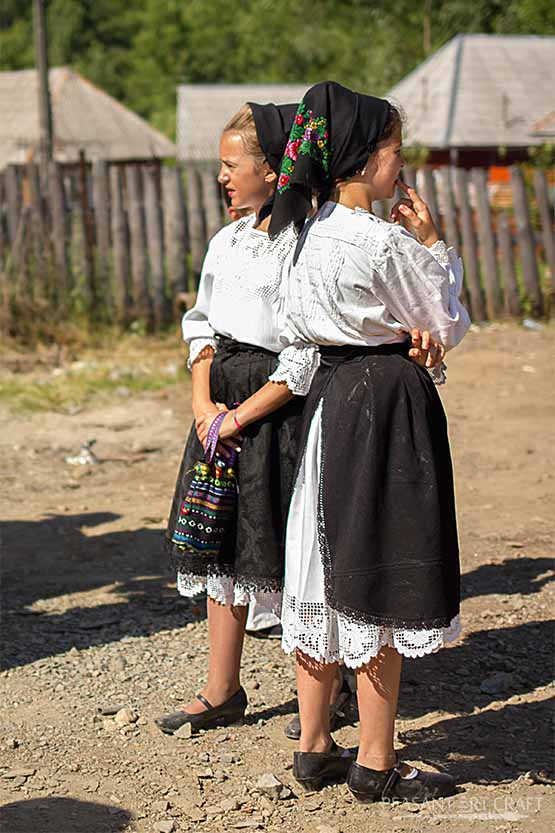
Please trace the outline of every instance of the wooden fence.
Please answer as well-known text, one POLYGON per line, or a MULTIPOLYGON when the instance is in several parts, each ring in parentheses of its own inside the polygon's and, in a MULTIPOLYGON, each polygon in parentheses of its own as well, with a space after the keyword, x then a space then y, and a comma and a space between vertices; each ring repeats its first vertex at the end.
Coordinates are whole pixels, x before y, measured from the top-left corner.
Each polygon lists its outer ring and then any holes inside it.
MULTIPOLYGON (((89 165, 83 157, 78 165, 51 164, 47 183, 42 182, 36 165, 8 166, 0 175, 0 294, 3 328, 13 331, 18 309, 28 308, 61 321, 77 308, 93 320, 104 319, 126 324, 139 319, 150 329, 161 329, 177 317, 176 300, 195 291, 207 242, 228 218, 213 167, 162 166, 156 163, 117 165, 98 160, 89 165)), ((492 320, 505 316, 548 315, 555 267, 553 200, 544 171, 536 170, 528 181, 519 167, 510 168, 510 182, 500 206, 489 189, 486 169, 404 169, 404 180, 419 188, 447 242, 461 252, 465 266, 464 300, 474 321, 492 320)), ((393 201, 375 205, 376 212, 386 219, 393 201)))

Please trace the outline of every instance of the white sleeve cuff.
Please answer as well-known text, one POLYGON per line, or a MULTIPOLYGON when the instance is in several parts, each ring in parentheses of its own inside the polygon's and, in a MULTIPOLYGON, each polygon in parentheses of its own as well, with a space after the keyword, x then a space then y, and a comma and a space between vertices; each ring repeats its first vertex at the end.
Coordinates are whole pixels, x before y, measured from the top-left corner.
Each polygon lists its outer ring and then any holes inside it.
POLYGON ((202 337, 198 337, 191 340, 189 344, 189 355, 187 363, 187 368, 191 371, 192 365, 198 356, 206 347, 211 347, 215 353, 217 348, 217 343, 214 338, 202 337))
POLYGON ((312 381, 320 363, 320 354, 317 345, 300 342, 296 342, 285 348, 279 355, 279 363, 273 374, 269 377, 269 381, 276 382, 285 382, 292 393, 299 396, 306 396, 309 392, 312 381))

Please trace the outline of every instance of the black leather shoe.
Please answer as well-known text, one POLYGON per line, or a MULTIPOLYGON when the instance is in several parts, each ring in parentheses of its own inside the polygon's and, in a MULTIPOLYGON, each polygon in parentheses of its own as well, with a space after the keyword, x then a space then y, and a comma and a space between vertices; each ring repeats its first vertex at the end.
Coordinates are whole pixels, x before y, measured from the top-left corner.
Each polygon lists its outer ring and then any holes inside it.
POLYGON ((226 726, 239 721, 243 718, 247 705, 247 696, 242 686, 235 694, 221 705, 214 707, 209 702, 201 693, 196 697, 205 705, 206 710, 197 714, 187 713, 182 709, 155 719, 155 723, 164 733, 172 734, 186 723, 190 723, 193 732, 202 729, 212 728, 218 726, 226 726))
MULTIPOLYGON (((332 733, 336 728, 340 718, 340 711, 352 694, 346 678, 343 674, 342 681, 342 686, 336 699, 333 704, 329 707, 329 729, 332 733)), ((296 740, 300 739, 301 731, 300 717, 297 713, 287 725, 284 730, 284 735, 290 739, 296 740)))
POLYGON ((454 779, 449 774, 423 771, 413 768, 410 777, 403 777, 400 762, 394 768, 384 771, 376 771, 354 762, 351 767, 347 779, 347 786, 356 799, 362 803, 381 801, 404 801, 418 803, 455 794, 456 786, 454 779))
POLYGON ((327 784, 344 782, 352 764, 356 757, 357 749, 344 749, 333 743, 330 751, 325 753, 295 752, 293 758, 293 775, 300 785, 307 791, 317 791, 327 784))

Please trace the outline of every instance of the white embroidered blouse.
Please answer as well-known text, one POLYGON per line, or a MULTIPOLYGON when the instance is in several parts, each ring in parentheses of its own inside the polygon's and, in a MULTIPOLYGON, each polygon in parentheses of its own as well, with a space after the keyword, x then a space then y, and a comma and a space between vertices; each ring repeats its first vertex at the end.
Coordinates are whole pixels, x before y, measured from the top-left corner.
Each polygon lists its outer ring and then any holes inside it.
POLYGON ((285 326, 281 335, 283 349, 280 355, 280 365, 271 378, 275 381, 285 381, 294 393, 306 396, 320 357, 314 354, 314 345, 378 345, 402 341, 412 328, 426 329, 449 350, 463 338, 471 323, 468 314, 458 299, 462 287, 463 271, 462 263, 456 252, 440 241, 430 248, 424 247, 401 226, 389 223, 360 208, 353 209, 328 201, 306 224, 297 243, 294 265, 289 270, 285 326), (312 367, 312 375, 306 373, 307 366, 312 367))
MULTIPOLYGON (((285 324, 284 314, 286 278, 297 236, 292 227, 285 229, 272 241, 266 233, 253 228, 256 215, 252 214, 222 228, 211 241, 203 265, 196 305, 183 316, 182 323, 183 338, 189 345, 189 367, 205 346, 217 349, 216 333, 278 353, 283 347, 279 335, 285 324)), ((315 350, 311 348, 302 352, 293 363, 296 372, 311 379, 315 350)), ((278 360, 279 381, 289 382, 290 371, 278 360)))

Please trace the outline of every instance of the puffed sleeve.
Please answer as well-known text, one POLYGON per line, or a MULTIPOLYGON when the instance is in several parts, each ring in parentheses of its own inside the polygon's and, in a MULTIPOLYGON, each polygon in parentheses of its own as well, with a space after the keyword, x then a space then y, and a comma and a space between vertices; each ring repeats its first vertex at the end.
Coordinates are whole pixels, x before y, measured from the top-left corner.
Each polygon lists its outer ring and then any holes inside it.
POLYGON ((448 351, 460 342, 471 325, 468 313, 459 300, 463 276, 462 263, 453 249, 447 249, 442 241, 429 249, 418 243, 415 238, 399 226, 391 226, 380 247, 371 259, 372 291, 394 318, 408 329, 429 330, 433 338, 440 341, 448 351))
POLYGON ((192 364, 205 347, 210 347, 216 352, 216 341, 214 337, 214 331, 209 322, 210 307, 214 280, 214 268, 216 261, 216 254, 211 243, 203 263, 196 302, 193 308, 187 311, 182 318, 182 331, 183 339, 189 346, 188 368, 191 369, 192 364))

